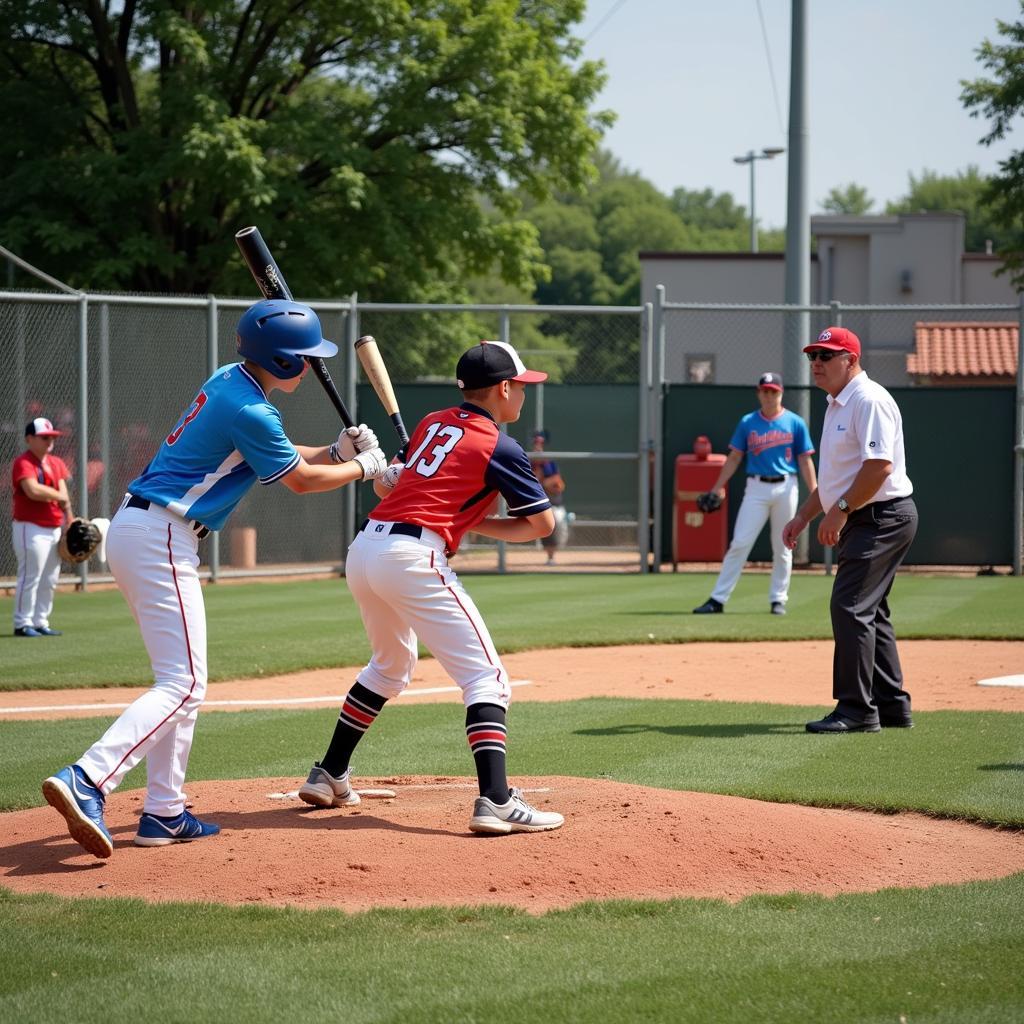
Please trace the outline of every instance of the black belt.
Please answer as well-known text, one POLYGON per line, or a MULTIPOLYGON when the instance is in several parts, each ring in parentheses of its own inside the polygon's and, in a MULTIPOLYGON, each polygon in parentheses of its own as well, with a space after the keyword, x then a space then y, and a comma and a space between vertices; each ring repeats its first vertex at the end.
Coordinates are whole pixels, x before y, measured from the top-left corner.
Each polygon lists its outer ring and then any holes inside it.
MULTIPOLYGON (((149 510, 152 504, 150 500, 134 495, 130 495, 125 503, 125 507, 136 508, 142 510, 149 510)), ((205 538, 211 532, 209 528, 194 520, 185 520, 199 539, 205 538)))
MULTIPOLYGON (((422 538, 423 527, 419 525, 400 522, 396 522, 389 524, 385 524, 377 521, 373 521, 376 527, 380 528, 380 532, 384 532, 396 535, 403 535, 415 538, 422 538), (385 525, 389 528, 384 529, 385 525)), ((359 532, 366 531, 372 520, 365 519, 359 528, 359 532)))
POLYGON ((768 476, 762 476, 754 475, 754 478, 766 483, 777 483, 782 482, 786 479, 786 475, 768 476))

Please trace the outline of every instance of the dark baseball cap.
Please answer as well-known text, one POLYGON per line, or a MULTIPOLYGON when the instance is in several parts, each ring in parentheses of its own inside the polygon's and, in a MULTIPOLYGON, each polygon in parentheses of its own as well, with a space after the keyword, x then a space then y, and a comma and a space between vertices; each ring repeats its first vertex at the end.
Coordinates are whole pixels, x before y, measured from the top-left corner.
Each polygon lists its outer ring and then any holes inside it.
POLYGON ((778 373, 766 372, 761 375, 758 382, 758 387, 761 387, 780 391, 783 390, 783 382, 781 377, 778 373))
POLYGON ((526 383, 540 383, 547 379, 547 373, 527 369, 513 347, 505 342, 484 340, 460 356, 456 369, 457 384, 461 390, 474 390, 486 388, 507 380, 514 380, 526 383))
POLYGON ((55 429, 51 421, 43 417, 37 417, 32 420, 26 425, 25 432, 25 436, 55 437, 64 435, 62 431, 55 429))
POLYGON ((807 352, 813 349, 822 349, 834 351, 845 351, 860 356, 861 352, 861 344, 856 334, 846 328, 831 326, 821 332, 816 341, 804 347, 803 351, 807 352))

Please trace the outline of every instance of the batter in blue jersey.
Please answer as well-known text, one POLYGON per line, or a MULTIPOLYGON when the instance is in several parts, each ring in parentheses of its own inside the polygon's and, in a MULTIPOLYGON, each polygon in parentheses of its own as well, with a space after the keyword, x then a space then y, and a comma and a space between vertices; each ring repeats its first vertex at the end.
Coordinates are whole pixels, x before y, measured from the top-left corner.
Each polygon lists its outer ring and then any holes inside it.
POLYGON ((245 493, 258 481, 265 485, 280 480, 296 494, 328 491, 360 479, 377 479, 388 465, 372 431, 364 425, 345 429, 333 444, 317 447, 294 446, 285 434, 280 415, 267 396, 274 390, 293 393, 308 371, 308 358, 336 355, 337 347, 322 338, 320 322, 312 308, 290 301, 264 300, 249 308, 239 322, 237 347, 242 361, 219 368, 201 387, 142 474, 134 480, 110 526, 106 541, 106 560, 139 625, 151 662, 155 684, 134 702, 80 759, 43 781, 43 797, 64 816, 72 837, 89 852, 104 859, 113 853, 113 843, 103 817, 106 798, 141 759, 147 759, 147 787, 134 844, 150 848, 217 835, 219 826, 199 819, 186 809, 183 786, 198 709, 204 698, 207 681, 206 616, 198 572, 198 541, 210 531, 220 529, 245 493))
POLYGON ((725 486, 745 459, 747 478, 744 496, 736 520, 732 539, 711 597, 693 611, 697 614, 721 613, 735 587, 751 549, 766 522, 770 520, 773 563, 769 599, 772 614, 785 614, 792 567, 792 552, 782 541, 782 530, 795 513, 798 501, 798 468, 810 493, 818 486, 812 456, 814 451, 807 425, 801 417, 782 407, 783 386, 781 377, 775 373, 763 373, 756 387, 760 409, 741 417, 730 442, 730 452, 712 490, 724 498, 725 486))

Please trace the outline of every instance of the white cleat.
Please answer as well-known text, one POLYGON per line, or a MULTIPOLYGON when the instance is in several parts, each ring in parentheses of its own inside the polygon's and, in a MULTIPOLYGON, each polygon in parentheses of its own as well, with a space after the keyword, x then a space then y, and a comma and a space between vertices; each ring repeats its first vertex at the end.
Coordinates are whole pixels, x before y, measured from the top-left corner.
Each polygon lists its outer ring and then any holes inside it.
POLYGON ((350 770, 346 770, 341 777, 335 778, 321 768, 319 762, 315 762, 306 781, 298 791, 298 795, 301 800, 310 805, 323 808, 352 806, 360 804, 360 797, 350 786, 350 770))
POLYGON ((491 834, 507 834, 515 832, 532 832, 552 830, 562 827, 565 817, 555 812, 540 811, 528 804, 519 788, 511 788, 509 801, 504 804, 497 804, 485 797, 477 797, 474 806, 474 812, 469 825, 471 832, 491 834))

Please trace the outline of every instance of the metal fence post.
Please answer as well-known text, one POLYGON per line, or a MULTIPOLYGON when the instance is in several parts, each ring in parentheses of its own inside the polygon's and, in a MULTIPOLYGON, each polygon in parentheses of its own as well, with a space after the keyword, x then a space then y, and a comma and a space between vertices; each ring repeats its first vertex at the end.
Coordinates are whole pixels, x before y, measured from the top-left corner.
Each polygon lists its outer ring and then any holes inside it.
MULTIPOLYGON (((346 321, 346 343, 344 357, 345 380, 344 393, 349 409, 358 411, 356 402, 358 366, 354 345, 361 335, 357 293, 353 292, 349 297, 350 304, 346 321)), ((346 557, 349 546, 354 538, 355 528, 357 487, 347 486, 342 489, 342 562, 346 557)))
POLYGON ((655 290, 655 326, 652 362, 653 366, 652 395, 652 449, 654 456, 652 505, 653 537, 653 572, 660 572, 662 557, 662 527, 663 523, 662 506, 663 482, 664 432, 663 428, 665 391, 665 320, 664 307, 666 299, 665 285, 658 285, 655 290))
MULTIPOLYGON (((835 326, 842 326, 842 304, 835 299, 830 302, 830 323, 835 326)), ((833 572, 834 560, 834 550, 832 546, 825 546, 823 556, 824 572, 826 576, 831 576, 833 572)), ((797 552, 801 552, 805 560, 809 560, 809 547, 810 541, 809 530, 805 530, 799 539, 804 545, 801 550, 798 542, 797 552)), ((808 415, 809 413, 809 395, 808 397, 808 415)))
POLYGON ((100 307, 99 332, 99 413, 100 419, 99 438, 99 447, 100 457, 104 470, 100 478, 100 514, 105 517, 112 517, 110 486, 111 449, 110 444, 110 414, 111 400, 110 383, 109 324, 109 303, 103 303, 100 307))
POLYGON ((1016 432, 1014 474, 1014 535, 1013 574, 1019 577, 1022 573, 1022 562, 1024 562, 1024 523, 1024 293, 1020 298, 1018 317, 1018 339, 1016 389, 1016 432))
MULTIPOLYGON (((218 309, 217 298, 213 295, 209 295, 207 305, 207 378, 211 377, 219 366, 218 351, 219 346, 218 319, 218 309)), ((209 550, 210 582, 214 583, 218 581, 220 565, 220 531, 211 531, 209 538, 209 550)))
POLYGON ((640 320, 638 419, 638 517, 637 536, 641 572, 650 572, 651 532, 651 488, 650 455, 652 448, 649 418, 650 414, 651 364, 653 349, 654 313, 653 303, 649 302, 644 305, 640 320))
MULTIPOLYGON (((77 442, 78 515, 85 519, 89 519, 88 482, 88 401, 89 397, 88 384, 88 295, 81 293, 78 300, 79 317, 78 332, 78 377, 77 442)), ((88 581, 88 559, 78 564, 78 572, 81 590, 87 589, 88 581)))
MULTIPOLYGON (((499 341, 510 345, 510 316, 507 309, 502 309, 499 314, 499 341)), ((507 573, 507 546, 505 541, 498 539, 497 544, 497 554, 498 558, 497 571, 502 574, 507 573)), ((503 497, 499 498, 498 511, 499 516, 504 517, 507 512, 507 505, 503 497)), ((508 430, 507 424, 501 424, 499 428, 501 432, 507 434, 508 430)))

